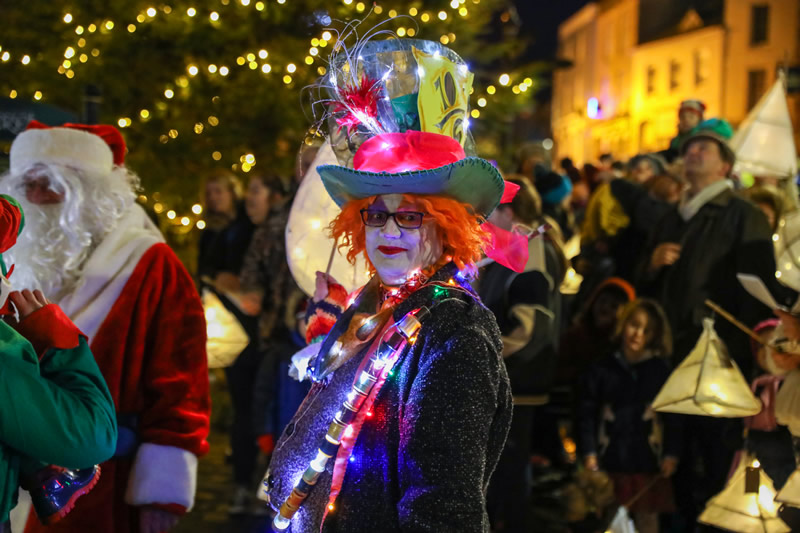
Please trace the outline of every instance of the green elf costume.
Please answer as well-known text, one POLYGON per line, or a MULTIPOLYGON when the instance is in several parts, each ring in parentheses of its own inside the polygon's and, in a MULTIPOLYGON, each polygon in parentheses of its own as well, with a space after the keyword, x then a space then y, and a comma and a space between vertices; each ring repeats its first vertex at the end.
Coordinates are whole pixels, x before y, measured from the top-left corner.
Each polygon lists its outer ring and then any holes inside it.
MULTIPOLYGON (((22 477, 26 479, 34 501, 42 520, 52 522, 69 512, 78 497, 91 489, 100 473, 95 465, 113 455, 116 446, 117 428, 114 406, 107 386, 88 347, 87 339, 55 304, 47 304, 24 317, 13 327, 0 319, 0 400, 4 406, 0 413, 0 531, 8 531, 9 512, 15 506, 22 477)), ((0 252, 5 252, 15 243, 24 223, 23 213, 15 199, 0 194, 0 252)), ((11 273, 0 256, 0 314, 12 314, 8 300, 11 286, 7 278, 11 273)))

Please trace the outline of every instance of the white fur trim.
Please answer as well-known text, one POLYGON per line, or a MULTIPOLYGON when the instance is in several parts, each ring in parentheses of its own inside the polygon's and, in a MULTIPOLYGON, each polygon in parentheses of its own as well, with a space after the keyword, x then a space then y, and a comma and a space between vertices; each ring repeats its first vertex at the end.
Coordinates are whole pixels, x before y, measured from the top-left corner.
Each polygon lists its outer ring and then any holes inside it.
POLYGON ((193 507, 196 488, 198 459, 193 453, 180 448, 150 443, 144 443, 139 446, 133 466, 131 470, 125 497, 126 504, 137 506, 156 503, 161 504, 178 504, 186 507, 187 511, 193 507))
POLYGON ((19 173, 23 172, 36 163, 65 165, 84 170, 90 173, 97 173, 104 175, 110 172, 113 167, 113 154, 107 143, 99 136, 85 131, 68 128, 50 128, 48 129, 33 129, 24 131, 17 136, 13 142, 10 151, 10 169, 12 173, 19 173))
MULTIPOLYGON (((117 223, 114 229, 107 235, 90 256, 75 290, 57 302, 64 312, 89 338, 90 344, 125 287, 133 271, 146 251, 154 245, 164 241, 163 237, 144 211, 138 204, 133 204, 117 223)), ((107 327, 118 327, 116 324, 107 327)))

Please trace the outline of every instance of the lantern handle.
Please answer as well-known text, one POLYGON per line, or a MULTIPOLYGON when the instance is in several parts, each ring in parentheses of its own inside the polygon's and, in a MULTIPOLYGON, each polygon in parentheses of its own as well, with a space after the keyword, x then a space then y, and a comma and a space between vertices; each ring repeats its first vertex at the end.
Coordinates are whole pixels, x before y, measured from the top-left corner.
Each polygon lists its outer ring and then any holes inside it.
POLYGON ((338 239, 334 239, 329 258, 325 272, 326 278, 329 277, 335 255, 337 249, 337 245, 338 239))
POLYGON ((706 299, 704 303, 715 312, 720 314, 724 318, 743 332, 750 336, 755 341, 762 345, 771 348, 777 352, 781 352, 776 346, 764 340, 756 333, 738 320, 732 315, 710 299, 706 299))
POLYGON ((636 501, 637 501, 647 492, 659 481, 664 477, 662 473, 659 473, 654 477, 638 492, 626 502, 622 505, 627 509, 630 509, 636 501))

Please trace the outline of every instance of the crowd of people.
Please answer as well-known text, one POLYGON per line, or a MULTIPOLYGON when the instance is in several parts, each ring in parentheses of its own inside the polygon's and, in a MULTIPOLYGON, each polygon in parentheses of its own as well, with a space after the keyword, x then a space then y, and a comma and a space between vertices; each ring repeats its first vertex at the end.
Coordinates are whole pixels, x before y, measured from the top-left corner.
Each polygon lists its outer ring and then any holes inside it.
MULTIPOLYGON (((210 396, 202 291, 214 292, 246 331, 249 343, 224 371, 232 406, 230 452, 234 485, 228 512, 268 515, 274 531, 535 531, 532 489, 553 471, 595 483, 595 503, 580 510, 565 508, 560 531, 606 530, 610 510, 625 505, 639 532, 693 531, 705 502, 722 490, 742 450, 755 454, 778 490, 797 466, 799 439, 776 420, 774 402, 765 402, 766 418, 717 418, 656 412, 651 405, 670 375, 696 345, 714 302, 762 337, 757 343, 739 326, 718 317, 713 327, 754 391, 776 391, 784 374, 800 367, 800 350, 778 348, 800 344, 800 318, 768 307, 745 291, 736 274, 756 275, 779 304, 791 308, 798 294, 777 281, 773 235, 797 201, 780 180, 759 176, 747 190, 733 174, 732 128, 722 119, 706 119, 704 103, 690 99, 678 109, 679 133, 665 150, 618 161, 610 153, 578 170, 568 158, 554 163, 538 145, 520 147, 513 174, 464 152, 463 132, 445 120, 431 122, 415 108, 400 115, 373 117, 376 124, 410 120, 418 129, 373 132, 356 143, 334 138, 349 164, 319 166, 318 174, 341 211, 328 228, 351 261, 364 254, 372 279, 351 295, 329 274, 317 272, 315 293, 307 297, 294 282, 286 259, 285 232, 293 194, 278 176, 253 172, 245 188, 231 172, 217 171, 203 182, 204 228, 191 277, 136 199, 138 178, 124 166, 125 144, 115 127, 71 124, 52 128, 34 122, 12 143, 9 172, 0 178, 2 305, 9 319, 0 323, 6 341, 0 377, 7 402, 1 417, 2 526, 6 530, 21 487, 35 510, 17 504, 15 526, 28 532, 85 531, 157 533, 171 529, 194 503, 198 458, 208 451, 210 396), (266 474, 258 470, 259 453, 271 459, 266 474), (490 260, 477 269, 491 233, 490 260)), ((468 93, 460 57, 433 42, 428 53, 396 39, 361 48, 357 61, 369 61, 387 49, 411 62, 440 61, 460 92, 468 93)), ((336 135, 347 136, 363 115, 346 116, 336 135)), ((795 528, 798 519, 787 506, 781 517, 795 528)), ((551 489, 567 500, 568 488, 551 489)))
MULTIPOLYGON (((725 120, 704 118, 704 103, 690 99, 679 108, 679 132, 669 147, 658 153, 642 153, 623 163, 606 154, 580 170, 566 157, 555 171, 542 150, 521 149, 518 169, 534 187, 527 189, 537 208, 522 207, 520 195, 507 207, 498 208, 493 218, 510 209, 516 222, 533 226, 543 217, 556 229, 547 233, 544 244, 563 260, 567 249, 575 250, 568 263, 553 261, 536 269, 552 286, 560 283, 571 266, 582 279, 578 290, 550 295, 543 289, 523 289, 516 274, 505 284, 494 281, 499 264, 488 268, 479 278, 483 302, 496 313, 502 333, 514 336, 525 322, 517 300, 538 295, 538 305, 557 314, 555 331, 546 317, 537 316, 529 340, 535 348, 529 353, 504 351, 515 396, 514 420, 499 468, 496 531, 531 531, 529 496, 509 492, 508 480, 516 478, 515 491, 530 485, 525 466, 532 461, 535 481, 554 467, 570 467, 573 448, 580 469, 608 472, 617 504, 626 505, 639 531, 692 531, 708 499, 720 492, 743 451, 756 455, 778 490, 796 467, 798 441, 783 424, 756 428, 748 418, 717 418, 654 412, 650 406, 672 371, 689 355, 703 331, 703 319, 715 315, 705 302, 710 299, 747 326, 774 340, 777 314, 790 321, 790 315, 766 306, 748 293, 736 277, 741 272, 759 277, 780 305, 791 307, 798 294, 777 281, 773 237, 784 215, 798 206, 785 180, 758 176, 748 189, 732 172, 736 156, 728 145, 733 131, 725 120), (536 338, 539 326, 548 332, 546 342, 536 338), (536 395, 549 394, 539 402, 525 401, 536 395)), ((755 343, 734 323, 718 317, 713 326, 754 391, 773 386, 773 399, 764 409, 774 418, 774 393, 783 375, 799 366, 800 358, 755 343)), ((787 506, 783 519, 797 528, 797 517, 787 506)))

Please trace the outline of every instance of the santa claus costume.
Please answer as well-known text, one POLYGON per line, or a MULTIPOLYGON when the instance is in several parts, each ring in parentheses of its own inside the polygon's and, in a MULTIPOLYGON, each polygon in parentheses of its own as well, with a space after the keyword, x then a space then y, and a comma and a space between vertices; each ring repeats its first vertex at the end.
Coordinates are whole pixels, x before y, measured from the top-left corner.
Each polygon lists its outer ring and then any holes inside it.
POLYGON ((43 526, 31 516, 25 530, 29 533, 49 531, 139 533, 139 506, 151 506, 180 515, 192 507, 196 484, 197 458, 207 452, 210 408, 203 308, 190 276, 141 207, 135 203, 135 177, 123 167, 125 146, 121 135, 114 127, 70 125, 50 129, 34 122, 12 142, 9 172, 0 182, 0 189, 16 191, 31 222, 28 241, 20 240, 12 259, 30 265, 31 276, 14 281, 44 289, 89 338, 91 349, 112 394, 121 431, 116 456, 102 465, 103 474, 96 488, 82 500, 67 518, 52 526, 43 526), (36 188, 45 186, 45 201, 36 201, 36 188), (81 264, 70 264, 76 256, 81 264))

